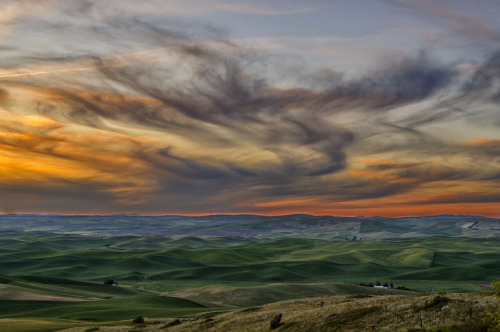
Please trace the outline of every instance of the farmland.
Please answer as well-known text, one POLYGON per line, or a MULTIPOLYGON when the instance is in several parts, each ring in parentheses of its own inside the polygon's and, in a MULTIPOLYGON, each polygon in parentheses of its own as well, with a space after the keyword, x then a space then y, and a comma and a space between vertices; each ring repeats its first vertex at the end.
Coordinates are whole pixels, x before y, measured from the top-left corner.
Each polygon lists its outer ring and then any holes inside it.
POLYGON ((270 217, 248 216, 218 216, 201 218, 185 217, 108 217, 20 216, 0 217, 0 322, 14 331, 29 331, 33 325, 36 331, 53 330, 78 326, 113 325, 141 316, 162 319, 202 313, 220 313, 285 301, 330 296, 352 296, 356 294, 415 296, 422 293, 441 292, 478 292, 500 276, 500 241, 497 236, 499 220, 479 217, 439 217, 434 220, 337 220, 310 216, 270 217), (379 289, 362 285, 393 283, 394 289, 379 289), (105 280, 114 280, 118 286, 104 285, 105 280), (406 290, 395 289, 404 286, 406 290))

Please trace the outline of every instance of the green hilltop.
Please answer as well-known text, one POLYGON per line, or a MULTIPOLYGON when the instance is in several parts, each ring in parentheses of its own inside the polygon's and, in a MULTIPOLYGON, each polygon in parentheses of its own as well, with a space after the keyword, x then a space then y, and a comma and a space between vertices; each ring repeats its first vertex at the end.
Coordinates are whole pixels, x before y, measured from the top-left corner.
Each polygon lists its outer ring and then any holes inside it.
POLYGON ((497 219, 463 216, 440 216, 425 218, 343 218, 300 215, 272 217, 248 216, 217 216, 195 217, 165 216, 155 217, 133 216, 43 216, 9 215, 0 217, 0 326, 9 326, 10 331, 50 331, 74 326, 111 325, 140 316, 163 319, 205 312, 221 312, 254 307, 276 302, 316 297, 363 294, 367 296, 413 294, 424 292, 478 292, 500 276, 500 244, 497 219), (393 284, 393 289, 368 287, 377 284, 393 284), (105 285, 110 279, 118 285, 105 285))

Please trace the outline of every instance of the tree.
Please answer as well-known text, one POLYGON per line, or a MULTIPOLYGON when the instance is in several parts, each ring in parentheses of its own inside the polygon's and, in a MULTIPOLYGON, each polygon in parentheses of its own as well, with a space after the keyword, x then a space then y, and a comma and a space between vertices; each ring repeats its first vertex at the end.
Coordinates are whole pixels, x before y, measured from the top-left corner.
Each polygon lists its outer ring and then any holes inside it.
POLYGON ((135 324, 143 324, 144 322, 144 318, 141 316, 139 316, 135 318, 132 322, 135 324))
POLYGON ((282 314, 280 313, 281 314, 277 315, 271 320, 270 325, 270 329, 272 330, 277 328, 284 324, 282 323, 281 322, 282 314))
POLYGON ((105 285, 109 285, 118 284, 112 279, 107 279, 109 280, 105 280, 104 283, 105 285))

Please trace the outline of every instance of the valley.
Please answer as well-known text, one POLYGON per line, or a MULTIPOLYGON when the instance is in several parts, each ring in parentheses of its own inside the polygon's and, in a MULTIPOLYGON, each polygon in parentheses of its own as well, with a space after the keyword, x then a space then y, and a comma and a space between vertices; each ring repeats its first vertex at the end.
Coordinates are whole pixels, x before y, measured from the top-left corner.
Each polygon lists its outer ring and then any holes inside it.
POLYGON ((500 241, 497 235, 499 220, 480 217, 443 217, 402 220, 336 220, 332 218, 294 215, 275 217, 243 216, 176 217, 76 216, 23 216, 0 216, 0 326, 8 326, 13 331, 51 331, 78 326, 110 326, 142 316, 148 319, 167 319, 200 313, 226 316, 249 308, 287 301, 314 301, 305 299, 323 298, 320 303, 362 294, 367 298, 417 298, 423 294, 451 293, 476 294, 482 299, 490 283, 500 276, 500 241), (391 283, 392 289, 366 286, 391 283), (104 284, 111 279, 116 286, 104 284))

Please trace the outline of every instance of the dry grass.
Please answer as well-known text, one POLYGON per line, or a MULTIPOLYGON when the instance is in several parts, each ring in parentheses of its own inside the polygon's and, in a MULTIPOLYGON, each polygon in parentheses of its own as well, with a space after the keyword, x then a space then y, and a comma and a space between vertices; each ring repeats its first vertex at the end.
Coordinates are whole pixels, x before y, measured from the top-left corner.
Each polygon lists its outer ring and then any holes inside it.
MULTIPOLYGON (((145 319, 145 324, 138 327, 131 324, 116 326, 99 326, 99 331, 175 331, 180 332, 199 331, 216 332, 229 331, 233 332, 270 331, 270 322, 277 314, 282 314, 282 325, 274 331, 400 331, 481 331, 481 327, 489 323, 486 313, 487 308, 494 309, 498 302, 493 296, 474 293, 472 294, 458 294, 434 295, 372 296, 366 297, 336 296, 285 301, 244 309, 232 310, 227 312, 198 314, 168 319, 145 319)), ((90 327, 70 329, 64 331, 83 332, 90 327)))

